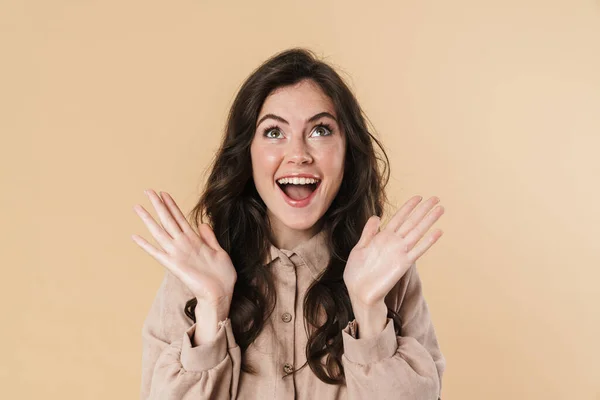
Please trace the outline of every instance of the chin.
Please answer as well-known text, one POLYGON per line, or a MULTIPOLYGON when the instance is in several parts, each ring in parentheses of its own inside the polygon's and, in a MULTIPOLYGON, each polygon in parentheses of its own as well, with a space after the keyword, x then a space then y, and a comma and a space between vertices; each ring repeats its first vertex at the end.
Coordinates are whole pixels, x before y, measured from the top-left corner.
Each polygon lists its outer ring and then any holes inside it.
POLYGON ((304 231, 309 230, 314 227, 318 220, 312 219, 313 218, 309 219, 286 220, 282 220, 283 225, 284 225, 290 229, 301 231, 304 231))
POLYGON ((305 231, 310 230, 317 224, 320 219, 318 215, 298 215, 294 216, 289 213, 283 213, 283 215, 275 215, 275 217, 279 222, 280 226, 282 226, 288 229, 298 231, 305 231))

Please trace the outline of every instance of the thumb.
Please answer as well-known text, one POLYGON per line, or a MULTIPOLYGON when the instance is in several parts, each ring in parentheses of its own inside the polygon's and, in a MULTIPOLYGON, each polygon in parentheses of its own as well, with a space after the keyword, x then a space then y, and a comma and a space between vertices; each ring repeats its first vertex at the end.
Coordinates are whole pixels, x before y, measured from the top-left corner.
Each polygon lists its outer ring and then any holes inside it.
POLYGON ((200 225, 199 229, 201 237, 205 242, 207 245, 215 250, 217 250, 221 249, 221 247, 213 231, 209 225, 205 223, 204 223, 200 225))
POLYGON ((364 247, 368 245, 376 234, 378 233, 378 229, 381 222, 381 219, 377 216, 373 214, 367 221, 364 227, 360 238, 356 246, 357 247, 364 247))

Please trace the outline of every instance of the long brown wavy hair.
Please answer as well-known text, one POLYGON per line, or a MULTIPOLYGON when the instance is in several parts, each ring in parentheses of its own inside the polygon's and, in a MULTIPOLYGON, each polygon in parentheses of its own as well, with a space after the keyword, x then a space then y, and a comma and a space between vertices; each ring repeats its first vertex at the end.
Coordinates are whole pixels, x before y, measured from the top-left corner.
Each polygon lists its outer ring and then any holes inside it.
MULTIPOLYGON (((310 78, 330 97, 335 107, 340 125, 346 135, 345 169, 341 186, 331 205, 322 218, 322 229, 326 230, 327 243, 331 256, 327 267, 320 277, 312 283, 304 299, 304 316, 308 339, 306 350, 307 363, 318 378, 327 383, 334 384, 346 383, 341 358, 343 353, 342 330, 354 317, 347 289, 343 280, 343 273, 349 253, 359 240, 366 221, 373 215, 382 216, 387 199, 384 190, 389 178, 389 160, 382 145, 367 129, 366 118, 353 93, 334 69, 308 49, 294 48, 276 54, 254 70, 242 85, 230 109, 222 143, 213 161, 204 193, 189 214, 195 229, 207 219, 223 249, 229 254, 238 276, 233 293, 229 316, 236 341, 243 353, 256 338, 274 309, 276 298, 273 280, 264 264, 272 241, 271 229, 265 204, 256 190, 252 175, 250 146, 254 136, 257 119, 264 100, 275 89, 310 78), (324 309, 326 322, 320 323, 318 317, 324 309), (375 145, 381 151, 379 155, 375 150, 375 145)), ((197 303, 195 297, 186 303, 185 314, 195 322, 194 310, 197 303)), ((396 334, 400 334, 401 320, 394 310, 388 308, 388 316, 394 320, 396 334)), ((254 368, 242 362, 242 371, 255 373, 254 368)))

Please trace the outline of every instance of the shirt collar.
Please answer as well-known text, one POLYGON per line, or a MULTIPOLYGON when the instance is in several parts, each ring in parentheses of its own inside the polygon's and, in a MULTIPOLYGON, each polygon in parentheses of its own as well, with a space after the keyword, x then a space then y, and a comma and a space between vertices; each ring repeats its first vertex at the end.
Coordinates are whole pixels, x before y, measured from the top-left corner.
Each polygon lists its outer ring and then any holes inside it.
POLYGON ((295 254, 307 265, 314 279, 317 279, 322 272, 327 266, 330 257, 330 253, 327 244, 327 235, 325 230, 322 230, 309 239, 299 244, 293 250, 279 249, 273 244, 270 245, 270 252, 271 262, 275 261, 282 254, 287 258, 288 258, 295 254))

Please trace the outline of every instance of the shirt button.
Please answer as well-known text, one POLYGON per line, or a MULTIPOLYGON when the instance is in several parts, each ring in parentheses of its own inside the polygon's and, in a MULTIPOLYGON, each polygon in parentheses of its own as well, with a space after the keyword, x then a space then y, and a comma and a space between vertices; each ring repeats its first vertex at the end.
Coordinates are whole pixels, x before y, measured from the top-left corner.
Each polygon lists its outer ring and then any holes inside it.
POLYGON ((292 315, 290 313, 286 312, 282 314, 281 318, 283 322, 287 323, 291 321, 292 319, 292 315))
POLYGON ((293 366, 291 364, 287 363, 285 363, 283 367, 283 371, 287 374, 289 374, 293 372, 293 366))

